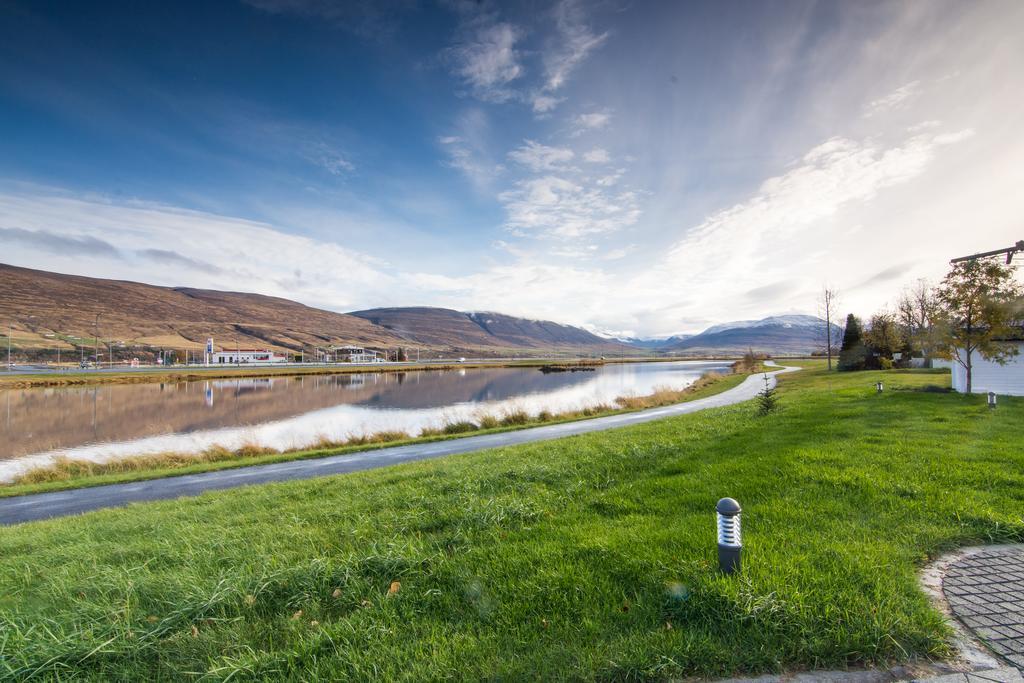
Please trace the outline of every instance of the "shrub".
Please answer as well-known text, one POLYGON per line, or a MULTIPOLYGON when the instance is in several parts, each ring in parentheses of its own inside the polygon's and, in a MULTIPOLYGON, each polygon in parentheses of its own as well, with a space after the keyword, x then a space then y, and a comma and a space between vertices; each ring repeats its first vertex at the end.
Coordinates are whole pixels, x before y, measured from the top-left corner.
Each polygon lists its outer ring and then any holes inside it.
POLYGON ((493 429, 498 427, 501 425, 501 421, 493 415, 487 414, 479 417, 479 425, 481 429, 493 429))
POLYGON ((462 420, 464 421, 450 422, 444 425, 443 430, 444 434, 457 434, 475 431, 479 430, 479 426, 474 422, 462 420))
POLYGON ((501 420, 501 425, 506 426, 515 426, 527 424, 529 421, 529 414, 525 411, 521 409, 514 409, 505 413, 501 420))

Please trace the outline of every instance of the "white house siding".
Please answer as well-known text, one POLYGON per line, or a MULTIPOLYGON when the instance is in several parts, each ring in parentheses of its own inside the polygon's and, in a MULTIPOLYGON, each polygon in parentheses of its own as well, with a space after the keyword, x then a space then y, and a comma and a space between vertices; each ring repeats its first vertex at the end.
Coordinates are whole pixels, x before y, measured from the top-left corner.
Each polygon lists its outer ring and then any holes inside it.
MULTIPOLYGON (((1004 365, 985 360, 976 353, 972 355, 972 393, 983 393, 994 392, 999 395, 1007 395, 1024 396, 1024 342, 1017 342, 1019 354, 1004 365)), ((955 361, 936 361, 935 367, 947 366, 951 368, 953 389, 961 393, 966 391, 966 371, 961 364, 955 361)))

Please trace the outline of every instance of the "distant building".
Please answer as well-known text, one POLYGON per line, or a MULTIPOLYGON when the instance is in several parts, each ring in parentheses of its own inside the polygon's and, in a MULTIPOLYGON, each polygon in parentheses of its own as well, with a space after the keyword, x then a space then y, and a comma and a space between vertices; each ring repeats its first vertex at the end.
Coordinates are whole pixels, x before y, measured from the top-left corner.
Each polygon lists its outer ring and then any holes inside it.
POLYGON ((335 353, 339 361, 354 363, 370 363, 381 362, 381 360, 376 352, 355 346, 344 346, 342 347, 333 347, 332 349, 335 353))
MULTIPOLYGON (((1013 357, 1004 365, 985 360, 976 352, 972 357, 972 393, 983 393, 993 392, 999 395, 1024 396, 1024 341, 1013 341, 1018 350, 1018 355, 1013 357)), ((934 360, 933 367, 950 367, 952 375, 952 388, 956 391, 962 393, 966 391, 966 369, 956 360, 934 360)))
POLYGON ((209 354, 210 358, 210 364, 235 364, 258 363, 280 363, 287 362, 287 357, 270 350, 242 349, 215 351, 209 354))

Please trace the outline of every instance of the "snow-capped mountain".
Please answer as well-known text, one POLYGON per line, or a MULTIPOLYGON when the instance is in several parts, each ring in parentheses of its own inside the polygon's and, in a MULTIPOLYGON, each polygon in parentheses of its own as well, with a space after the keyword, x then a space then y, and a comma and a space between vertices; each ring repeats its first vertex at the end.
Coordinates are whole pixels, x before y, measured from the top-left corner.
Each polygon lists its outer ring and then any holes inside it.
MULTIPOLYGON (((711 326, 699 334, 662 348, 669 351, 698 354, 718 352, 741 352, 751 349, 757 352, 781 354, 807 354, 824 348, 825 321, 814 316, 802 315, 783 315, 769 317, 759 320, 737 321, 711 326)), ((833 343, 842 338, 842 329, 833 323, 832 328, 833 343)))

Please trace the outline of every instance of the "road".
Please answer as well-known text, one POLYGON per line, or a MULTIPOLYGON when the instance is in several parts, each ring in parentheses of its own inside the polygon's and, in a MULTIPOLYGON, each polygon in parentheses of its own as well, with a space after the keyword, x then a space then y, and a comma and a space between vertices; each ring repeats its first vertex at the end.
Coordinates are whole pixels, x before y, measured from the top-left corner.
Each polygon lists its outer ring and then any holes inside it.
MULTIPOLYGON (((77 514, 104 508, 124 506, 132 503, 195 496, 205 492, 266 483, 303 479, 368 470, 397 464, 554 439, 612 429, 734 404, 753 399, 764 387, 763 376, 758 374, 747 378, 737 387, 706 398, 654 409, 507 432, 467 437, 430 443, 391 447, 357 453, 342 454, 320 458, 244 467, 130 483, 116 484, 0 499, 0 524, 7 525, 77 514)), ((776 374, 797 371, 798 367, 783 367, 770 363, 781 369, 770 374, 770 383, 774 387, 776 374)))

